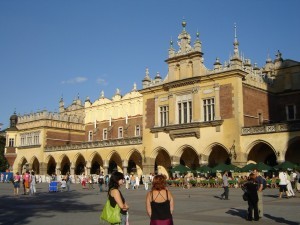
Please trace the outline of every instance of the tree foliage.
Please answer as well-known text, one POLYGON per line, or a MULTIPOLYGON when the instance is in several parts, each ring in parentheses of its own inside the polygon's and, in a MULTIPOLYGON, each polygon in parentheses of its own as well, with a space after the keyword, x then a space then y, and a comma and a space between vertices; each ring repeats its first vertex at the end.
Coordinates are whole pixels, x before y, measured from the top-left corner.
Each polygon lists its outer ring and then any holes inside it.
POLYGON ((5 142, 5 138, 2 136, 0 136, 0 171, 4 171, 2 172, 6 171, 8 163, 5 157, 4 156, 5 142))

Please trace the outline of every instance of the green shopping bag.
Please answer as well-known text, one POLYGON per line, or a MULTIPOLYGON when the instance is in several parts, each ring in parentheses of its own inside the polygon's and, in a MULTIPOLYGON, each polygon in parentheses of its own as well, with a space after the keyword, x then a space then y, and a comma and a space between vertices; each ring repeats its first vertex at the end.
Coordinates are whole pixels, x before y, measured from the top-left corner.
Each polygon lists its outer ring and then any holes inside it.
POLYGON ((112 207, 109 200, 110 199, 107 199, 107 200, 102 211, 100 215, 100 219, 106 221, 111 224, 117 224, 121 222, 120 212, 120 208, 117 203, 115 207, 112 207))

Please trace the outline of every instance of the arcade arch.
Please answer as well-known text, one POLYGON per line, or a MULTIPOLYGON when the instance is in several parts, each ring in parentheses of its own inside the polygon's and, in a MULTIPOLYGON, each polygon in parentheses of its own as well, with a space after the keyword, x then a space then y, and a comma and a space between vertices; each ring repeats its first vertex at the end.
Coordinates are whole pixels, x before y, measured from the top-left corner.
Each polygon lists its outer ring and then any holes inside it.
POLYGON ((297 138, 294 138, 289 141, 287 149, 285 155, 285 160, 294 163, 300 163, 300 137, 295 137, 297 138))
POLYGON ((248 154, 247 160, 250 161, 250 160, 256 162, 256 163, 261 162, 262 162, 270 166, 274 166, 277 165, 277 157, 273 148, 269 143, 262 141, 257 141, 253 143, 251 148, 249 149, 248 154))
POLYGON ((108 173, 110 174, 115 171, 123 172, 122 169, 122 160, 119 154, 115 151, 111 154, 111 155, 108 166, 108 173))
POLYGON ((91 165, 90 174, 100 174, 100 172, 104 170, 103 167, 103 161, 101 157, 98 153, 95 153, 93 156, 92 160, 91 161, 91 165))
POLYGON ((20 174, 22 174, 22 173, 27 171, 25 170, 29 170, 29 166, 28 162, 26 158, 22 157, 20 160, 19 167, 20 174))
POLYGON ((35 157, 33 157, 31 161, 31 169, 36 173, 34 174, 39 174, 40 172, 40 165, 38 159, 35 157))
POLYGON ((50 175, 55 174, 56 172, 56 162, 54 158, 52 157, 54 156, 49 156, 47 166, 47 174, 50 175))
POLYGON ((181 153, 180 160, 180 164, 181 164, 188 167, 192 169, 197 169, 195 168, 199 167, 199 158, 196 152, 192 147, 188 146, 183 146, 181 149, 182 155, 181 153))
POLYGON ((157 154, 155 158, 155 164, 154 169, 155 173, 159 174, 163 174, 167 176, 168 178, 169 174, 169 171, 171 167, 171 158, 168 152, 164 149, 158 149, 157 152, 157 154))
POLYGON ((217 144, 211 147, 211 151, 208 158, 208 166, 212 168, 219 164, 223 163, 228 164, 232 163, 231 162, 231 158, 230 160, 229 154, 226 148, 220 145, 217 144))
POLYGON ((65 175, 69 172, 70 173, 71 162, 70 161, 68 157, 69 156, 64 155, 61 161, 61 166, 60 164, 61 171, 61 175, 65 175))
POLYGON ((136 174, 141 175, 143 172, 142 161, 142 157, 140 153, 138 151, 134 150, 131 154, 128 161, 128 166, 127 171, 129 174, 132 173, 138 173, 136 174))
POLYGON ((84 157, 80 154, 76 155, 77 157, 77 159, 75 161, 75 175, 80 175, 86 172, 85 171, 85 170, 87 162, 86 161, 84 157))

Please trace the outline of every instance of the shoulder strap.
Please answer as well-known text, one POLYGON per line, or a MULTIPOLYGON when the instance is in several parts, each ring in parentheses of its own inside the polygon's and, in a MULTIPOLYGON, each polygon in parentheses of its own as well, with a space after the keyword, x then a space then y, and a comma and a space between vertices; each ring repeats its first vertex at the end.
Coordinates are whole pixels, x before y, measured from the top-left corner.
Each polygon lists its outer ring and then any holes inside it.
POLYGON ((168 195, 168 190, 166 188, 166 194, 167 200, 169 200, 168 195))

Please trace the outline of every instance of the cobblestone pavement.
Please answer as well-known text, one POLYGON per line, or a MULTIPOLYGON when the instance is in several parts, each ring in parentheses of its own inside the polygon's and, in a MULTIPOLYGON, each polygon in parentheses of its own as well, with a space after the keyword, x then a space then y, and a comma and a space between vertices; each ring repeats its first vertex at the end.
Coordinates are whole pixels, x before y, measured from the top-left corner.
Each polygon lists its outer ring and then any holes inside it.
MULTIPOLYGON (((106 200, 107 192, 99 193, 98 185, 94 185, 95 189, 88 190, 82 189, 79 184, 72 184, 72 190, 69 192, 48 192, 48 183, 37 184, 37 194, 34 196, 20 195, 17 197, 13 196, 13 188, 12 184, 0 183, 0 224, 5 225, 93 225, 106 224, 99 221, 99 214, 106 200)), ((254 223, 255 224, 277 224, 300 225, 300 196, 299 192, 295 198, 285 199, 287 198, 278 199, 278 189, 268 189, 264 191, 264 216, 259 222, 249 222, 245 220, 247 205, 242 199, 242 190, 231 188, 229 192, 229 200, 221 200, 219 197, 223 190, 220 188, 198 188, 184 189, 177 187, 169 187, 175 198, 174 225, 213 225, 230 224, 234 225, 254 223)), ((149 224, 149 219, 146 214, 145 205, 145 201, 146 191, 141 187, 137 190, 130 190, 122 189, 122 192, 130 207, 130 225, 145 225, 149 224)))

